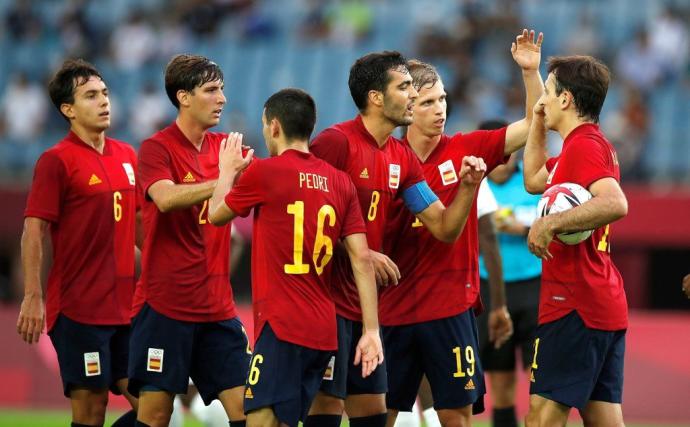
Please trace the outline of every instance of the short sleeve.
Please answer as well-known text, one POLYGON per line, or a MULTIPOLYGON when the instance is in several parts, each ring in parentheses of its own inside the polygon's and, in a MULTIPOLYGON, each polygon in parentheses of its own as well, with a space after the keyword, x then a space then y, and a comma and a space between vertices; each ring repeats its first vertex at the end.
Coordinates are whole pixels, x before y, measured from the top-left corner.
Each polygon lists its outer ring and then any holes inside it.
POLYGON ((566 176, 573 177, 573 181, 586 188, 596 181, 603 178, 612 177, 619 181, 619 177, 615 165, 615 155, 611 148, 606 144, 595 139, 585 137, 572 142, 561 156, 568 159, 561 162, 566 164, 569 169, 566 176))
POLYGON ((347 169, 347 161, 349 153, 348 142, 347 137, 341 132, 332 128, 328 128, 321 132, 312 142, 309 149, 315 156, 327 162, 337 169, 343 171, 347 169))
POLYGON ((552 171, 559 159, 559 157, 552 157, 546 160, 545 167, 547 171, 547 172, 551 173, 552 171))
POLYGON ((68 176, 66 168, 62 160, 56 155, 52 153, 46 152, 39 159, 36 164, 31 188, 28 198, 25 213, 25 217, 37 217, 48 221, 55 222, 59 220, 62 204, 68 184, 68 176))
POLYGON ((346 181, 349 185, 348 191, 346 192, 347 196, 345 200, 345 211, 346 215, 341 232, 341 237, 345 237, 352 234, 359 233, 366 233, 366 228, 357 195, 356 189, 350 178, 346 176, 346 181))
POLYGON ((488 184, 486 177, 481 182, 478 192, 477 201, 477 218, 480 218, 488 214, 490 214, 498 210, 498 205, 494 195, 491 189, 488 184))
POLYGON ((405 190, 420 182, 425 180, 424 173, 416 154, 409 148, 405 146, 405 163, 404 170, 409 171, 403 175, 400 187, 402 191, 398 191, 398 195, 402 195, 405 190))
POLYGON ((241 175, 239 179, 228 194, 224 198, 226 204, 237 216, 246 217, 252 208, 263 203, 264 199, 262 188, 261 171, 263 162, 255 158, 241 175))
MULTIPOLYGON (((507 126, 496 130, 480 130, 464 134, 459 133, 453 136, 451 140, 451 144, 462 144, 463 148, 463 152, 476 157, 481 157, 487 166, 487 173, 491 171, 496 167, 506 162, 509 157, 505 155, 505 142, 507 126)), ((462 159, 457 159, 460 164, 462 159)))
POLYGON ((171 162, 170 155, 166 148, 161 144, 152 140, 147 140, 142 143, 139 151, 137 177, 138 184, 141 188, 141 194, 149 200, 148 190, 152 184, 162 180, 169 180, 174 181, 171 162))

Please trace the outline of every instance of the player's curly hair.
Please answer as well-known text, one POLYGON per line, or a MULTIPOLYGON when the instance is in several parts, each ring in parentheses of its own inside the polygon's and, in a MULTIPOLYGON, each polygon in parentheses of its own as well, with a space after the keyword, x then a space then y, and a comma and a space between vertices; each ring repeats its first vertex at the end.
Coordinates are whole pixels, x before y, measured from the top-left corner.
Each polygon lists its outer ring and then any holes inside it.
POLYGON ((406 69, 406 60, 399 51, 382 51, 368 54, 356 60, 350 70, 348 83, 353 100, 358 109, 362 112, 366 110, 368 99, 368 93, 372 90, 384 92, 391 79, 390 70, 406 69))
POLYGON ((599 123, 599 117, 607 92, 610 79, 610 72, 607 66, 597 59, 590 56, 572 55, 574 56, 562 56, 550 57, 548 61, 548 72, 553 73, 555 77, 556 95, 560 95, 564 91, 570 92, 574 99, 575 108, 579 117, 585 118, 595 123, 599 123))
POLYGON ((177 92, 180 90, 190 92, 206 83, 216 81, 224 82, 224 76, 220 67, 214 62, 202 56, 187 54, 180 54, 173 57, 166 67, 165 74, 165 89, 168 97, 174 106, 179 109, 179 102, 177 98, 177 92))
POLYGON ((103 80, 98 70, 90 63, 82 59, 67 59, 62 65, 52 78, 48 84, 48 91, 52 102, 66 121, 70 121, 62 112, 60 108, 62 104, 73 104, 75 100, 74 95, 76 88, 86 83, 90 77, 96 77, 103 80))

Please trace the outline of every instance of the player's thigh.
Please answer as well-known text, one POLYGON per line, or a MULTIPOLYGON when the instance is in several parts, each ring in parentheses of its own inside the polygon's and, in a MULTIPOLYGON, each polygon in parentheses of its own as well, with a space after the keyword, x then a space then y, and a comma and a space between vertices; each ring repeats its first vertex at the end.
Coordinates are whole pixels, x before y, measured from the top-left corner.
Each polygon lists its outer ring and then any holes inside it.
POLYGON ((128 390, 133 396, 138 397, 141 389, 145 387, 151 390, 165 391, 174 394, 186 394, 188 386, 195 330, 195 324, 176 320, 159 313, 146 303, 133 321, 130 339, 128 367, 128 375, 129 379, 128 390))
POLYGON ((74 321, 61 314, 49 334, 57 355, 63 387, 64 396, 70 397, 70 389, 77 388, 95 390, 107 389, 115 384, 112 375, 112 358, 111 339, 117 331, 116 327, 89 325, 74 321))
POLYGON ((589 401, 584 410, 580 411, 581 416, 586 427, 623 427, 624 425, 622 410, 622 406, 620 403, 616 403, 597 401, 589 401))
POLYGON ((332 352, 311 349, 283 341, 276 337, 268 322, 263 328, 257 341, 247 377, 244 398, 244 410, 248 414, 271 407, 271 411, 280 422, 289 425, 297 425, 298 421, 305 419, 311 403, 318 390, 320 383, 332 352))
POLYGON ((255 410, 247 414, 246 427, 278 427, 281 425, 279 420, 271 407, 267 407, 255 410))
POLYGON ((570 409, 570 407, 538 395, 534 394, 530 396, 528 413, 525 420, 525 427, 557 427, 566 425, 570 409))
POLYGON ((435 409, 456 409, 465 407, 479 401, 485 393, 484 377, 478 351, 478 342, 477 333, 473 310, 468 310, 457 315, 424 323, 423 330, 420 334, 420 344, 424 349, 424 370, 431 386, 435 409))
POLYGON ((464 407, 452 409, 440 409, 436 411, 440 422, 444 427, 468 427, 471 425, 472 405, 468 405, 464 407))
POLYGON ((386 396, 386 406, 390 409, 394 409, 398 411, 411 411, 418 392, 423 374, 422 365, 422 353, 425 349, 416 340, 416 325, 401 325, 399 326, 387 326, 382 328, 384 348, 386 354, 388 389, 386 396))
MULTIPOLYGON (((362 335, 362 322, 352 321, 352 337, 350 341, 350 346, 347 365, 348 365, 347 382, 347 393, 348 397, 354 395, 375 395, 379 394, 384 395, 387 391, 388 387, 387 380, 387 363, 385 357, 383 363, 377 366, 375 370, 366 378, 362 377, 362 372, 354 364, 354 359, 356 352, 356 347, 362 335)), ((384 412, 385 410, 385 398, 384 400, 384 412)))

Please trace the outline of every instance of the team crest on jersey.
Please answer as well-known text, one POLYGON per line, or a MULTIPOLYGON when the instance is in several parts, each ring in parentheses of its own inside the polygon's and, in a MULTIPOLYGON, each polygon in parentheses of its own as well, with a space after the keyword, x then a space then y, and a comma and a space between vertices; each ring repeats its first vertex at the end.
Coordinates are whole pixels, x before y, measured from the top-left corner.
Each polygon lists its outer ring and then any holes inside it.
POLYGON ((323 380, 327 380, 332 381, 334 378, 335 357, 336 356, 332 356, 330 359, 326 369, 324 372, 323 380))
POLYGON ((399 187, 401 171, 401 166, 396 164, 389 164, 389 187, 395 189, 399 187))
POLYGON ((453 164, 452 160, 447 160, 438 166, 443 185, 447 185, 452 184, 458 182, 458 178, 453 164))
POLYGON ((88 352, 84 354, 85 374, 87 377, 101 375, 101 367, 99 353, 97 352, 88 352))
POLYGON ((558 162, 556 162, 547 179, 546 184, 551 184, 553 178, 555 173, 558 166, 558 162))
POLYGON ((147 366, 147 371, 154 372, 162 372, 163 368, 163 363, 164 349, 150 348, 148 349, 147 366))
POLYGON ((131 164, 129 163, 122 163, 122 165, 126 173, 130 185, 135 185, 135 175, 134 170, 131 164))

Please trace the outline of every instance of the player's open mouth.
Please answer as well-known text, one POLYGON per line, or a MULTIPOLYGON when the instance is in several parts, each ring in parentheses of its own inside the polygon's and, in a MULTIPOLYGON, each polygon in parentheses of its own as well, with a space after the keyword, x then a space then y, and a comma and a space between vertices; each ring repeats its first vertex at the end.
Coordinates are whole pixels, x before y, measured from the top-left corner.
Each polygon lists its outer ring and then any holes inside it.
POLYGON ((100 113, 99 116, 102 117, 109 117, 109 111, 107 111, 100 113))
POLYGON ((222 109, 216 109, 218 110, 214 110, 213 113, 214 116, 218 116, 219 117, 221 115, 222 109))
POLYGON ((435 125, 440 127, 444 125, 445 121, 445 118, 441 118, 443 119, 436 120, 434 123, 435 125))

